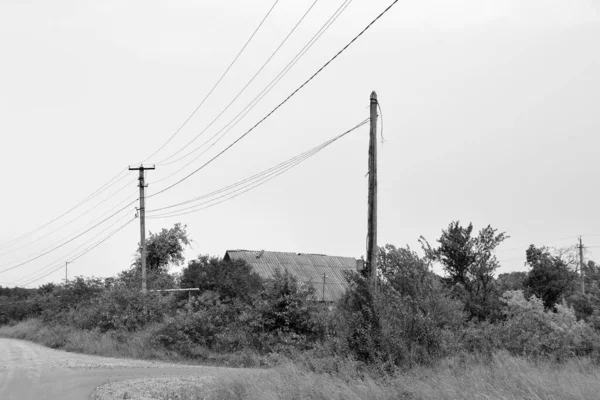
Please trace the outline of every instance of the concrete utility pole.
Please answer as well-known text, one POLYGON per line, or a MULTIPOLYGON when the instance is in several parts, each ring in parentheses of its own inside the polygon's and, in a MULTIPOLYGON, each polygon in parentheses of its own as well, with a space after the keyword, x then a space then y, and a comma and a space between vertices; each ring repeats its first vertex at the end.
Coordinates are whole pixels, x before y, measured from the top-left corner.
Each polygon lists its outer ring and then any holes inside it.
POLYGON ((377 259, 378 255, 377 236, 377 145, 376 141, 377 125, 377 107, 378 105, 376 92, 372 91, 370 98, 370 130, 369 153, 369 171, 368 194, 368 233, 367 260, 370 270, 370 275, 373 289, 377 291, 377 259))
POLYGON ((139 170, 139 184, 140 192, 139 196, 140 204, 139 210, 140 220, 140 232, 141 254, 142 282, 142 292, 146 292, 147 287, 146 282, 146 253, 145 230, 145 187, 148 187, 145 183, 145 176, 144 174, 145 170, 154 170, 156 166, 146 167, 142 165, 138 167, 129 167, 129 170, 139 170))
POLYGON ((585 294, 585 289, 584 272, 583 267, 584 269, 583 250, 583 246, 581 237, 580 235, 579 242, 579 247, 578 245, 579 250, 579 254, 580 272, 581 283, 582 289, 582 293, 585 294))
POLYGON ((69 264, 74 262, 69 261, 65 261, 65 283, 68 283, 68 264, 69 264))

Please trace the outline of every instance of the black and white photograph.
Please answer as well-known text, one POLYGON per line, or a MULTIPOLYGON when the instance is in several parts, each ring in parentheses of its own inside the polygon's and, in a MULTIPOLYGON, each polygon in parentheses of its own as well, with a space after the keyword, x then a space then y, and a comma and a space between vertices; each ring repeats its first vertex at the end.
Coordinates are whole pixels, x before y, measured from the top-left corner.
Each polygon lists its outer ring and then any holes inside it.
POLYGON ((599 0, 52 0, 0 0, 0 400, 600 400, 600 9, 599 0))

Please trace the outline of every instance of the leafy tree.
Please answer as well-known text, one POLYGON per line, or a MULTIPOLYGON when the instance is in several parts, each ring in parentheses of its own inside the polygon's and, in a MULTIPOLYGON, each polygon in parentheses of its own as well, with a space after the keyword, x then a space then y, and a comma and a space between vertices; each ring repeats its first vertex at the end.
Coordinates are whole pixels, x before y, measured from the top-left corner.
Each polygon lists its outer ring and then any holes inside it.
POLYGON ((378 293, 374 294, 369 285, 369 279, 358 273, 347 274, 349 287, 339 303, 337 313, 337 334, 342 347, 340 351, 349 353, 359 360, 368 363, 383 363, 387 365, 406 365, 430 362, 452 348, 455 335, 464 322, 462 303, 451 298, 438 277, 430 271, 428 263, 409 248, 398 248, 389 244, 380 248, 378 264, 381 268, 381 280, 378 293))
POLYGON ((514 271, 512 272, 499 274, 495 282, 497 291, 501 294, 507 291, 522 290, 524 289, 524 283, 527 278, 527 272, 521 271, 514 271))
POLYGON ((531 267, 525 283, 529 293, 534 295, 540 298, 546 308, 551 308, 563 298, 571 293, 577 276, 575 272, 569 268, 568 261, 563 259, 560 254, 556 256, 552 255, 549 250, 545 247, 536 248, 533 244, 526 251, 527 264, 531 267))
POLYGON ((103 280, 98 278, 86 278, 79 276, 65 284, 58 285, 49 293, 41 293, 43 300, 40 304, 42 308, 42 318, 47 322, 55 322, 60 321, 65 322, 68 315, 69 310, 76 307, 87 307, 96 296, 104 290, 103 280))
POLYGON ((549 310, 544 306, 543 301, 534 295, 527 300, 521 291, 508 291, 502 295, 503 309, 506 318, 497 328, 497 335, 500 343, 500 347, 514 354, 529 356, 552 356, 562 358, 574 355, 587 355, 598 348, 598 336, 589 325, 582 321, 577 321, 573 310, 564 304, 556 303, 556 310, 549 310))
MULTIPOLYGON (((186 227, 177 222, 172 229, 163 229, 158 233, 150 233, 146 241, 146 265, 147 289, 168 289, 176 287, 176 277, 169 273, 169 268, 174 265, 181 265, 185 261, 184 254, 185 246, 189 246, 189 239, 186 231, 186 227)), ((106 283, 108 286, 117 285, 123 285, 132 289, 141 287, 141 245, 138 244, 135 261, 130 269, 120 273, 117 280, 112 280, 106 283)))
POLYGON ((426 261, 422 259, 414 252, 409 247, 405 248, 397 248, 393 245, 388 244, 379 248, 378 257, 378 267, 381 271, 382 275, 387 282, 391 282, 398 291, 404 295, 417 296, 422 292, 423 286, 429 283, 434 276, 430 271, 426 261))
POLYGON ((227 260, 209 257, 207 254, 189 262, 187 267, 183 268, 179 286, 183 288, 200 288, 201 293, 206 291, 210 291, 218 293, 220 300, 239 298, 247 301, 248 299, 262 289, 262 281, 259 275, 251 269, 253 268, 243 260, 227 260))
POLYGON ((429 261, 441 263, 448 276, 447 283, 464 302, 466 311, 473 317, 483 319, 490 317, 497 308, 496 304, 498 300, 495 295, 493 283, 493 275, 499 264, 493 252, 498 245, 508 237, 505 233, 500 233, 489 225, 481 230, 477 236, 473 236, 473 227, 471 223, 466 227, 461 226, 459 221, 452 221, 438 240, 439 246, 433 249, 422 236, 421 243, 429 261))
MULTIPOLYGON (((147 270, 146 278, 147 282, 147 288, 150 290, 171 289, 176 287, 177 281, 176 276, 167 272, 166 270, 161 269, 157 270, 147 270)), ((141 287, 141 266, 135 266, 127 270, 123 271, 119 273, 117 279, 113 279, 106 283, 108 287, 116 287, 123 286, 132 289, 139 290, 141 287)))
MULTIPOLYGON (((164 228, 158 233, 154 233, 150 232, 149 236, 146 240, 146 263, 148 271, 153 271, 168 272, 169 267, 173 265, 182 265, 185 259, 183 254, 185 247, 189 245, 189 239, 186 231, 186 227, 177 222, 174 227, 168 230, 164 228)), ((141 266, 141 244, 137 252, 135 266, 141 266)))
POLYGON ((51 282, 44 284, 39 286, 38 291, 38 293, 44 295, 51 294, 57 287, 57 285, 51 282))
POLYGON ((295 277, 288 272, 277 269, 273 275, 273 279, 266 283, 257 303, 261 331, 277 335, 293 334, 298 335, 311 335, 317 331, 312 317, 316 304, 308 300, 314 296, 314 289, 310 286, 300 284, 295 277))

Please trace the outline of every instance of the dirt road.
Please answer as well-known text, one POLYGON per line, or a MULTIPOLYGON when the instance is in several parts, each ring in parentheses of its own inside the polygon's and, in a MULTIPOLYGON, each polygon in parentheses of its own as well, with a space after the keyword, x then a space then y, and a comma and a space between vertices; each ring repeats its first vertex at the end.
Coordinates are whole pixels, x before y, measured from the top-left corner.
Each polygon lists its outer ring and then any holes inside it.
POLYGON ((213 367, 189 366, 137 360, 117 359, 71 353, 51 349, 26 341, 0 338, 0 400, 36 400, 40 399, 81 400, 87 399, 95 388, 106 383, 129 380, 140 382, 140 378, 157 378, 155 382, 166 381, 164 378, 174 377, 188 379, 202 379, 223 374, 232 374, 239 370, 213 367))

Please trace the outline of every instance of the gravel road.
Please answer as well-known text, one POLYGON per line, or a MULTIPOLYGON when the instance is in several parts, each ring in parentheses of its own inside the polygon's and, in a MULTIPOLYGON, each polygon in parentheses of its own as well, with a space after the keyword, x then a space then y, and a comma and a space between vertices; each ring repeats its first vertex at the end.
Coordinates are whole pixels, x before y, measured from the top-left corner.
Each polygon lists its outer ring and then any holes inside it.
POLYGON ((253 372, 234 369, 216 367, 194 366, 137 360, 118 359, 72 353, 51 349, 26 341, 0 338, 0 400, 54 399, 61 400, 82 400, 90 398, 97 400, 121 399, 126 398, 136 400, 157 398, 168 389, 172 390, 181 385, 190 386, 202 385, 218 376, 253 372))

